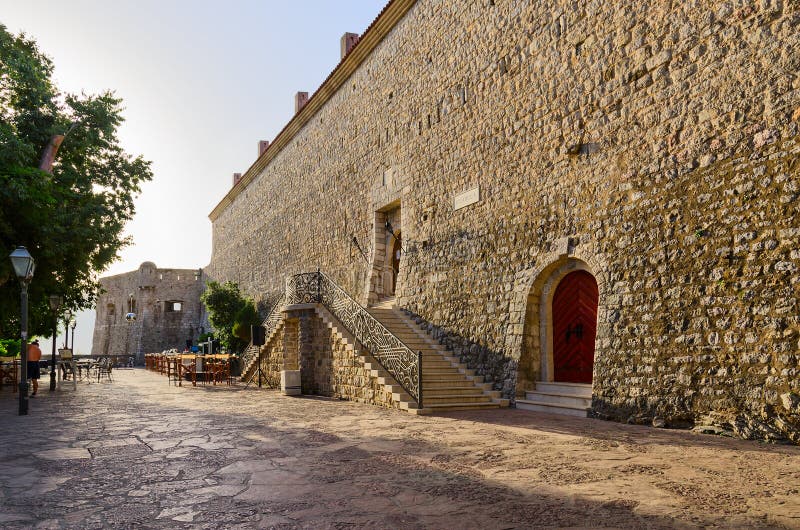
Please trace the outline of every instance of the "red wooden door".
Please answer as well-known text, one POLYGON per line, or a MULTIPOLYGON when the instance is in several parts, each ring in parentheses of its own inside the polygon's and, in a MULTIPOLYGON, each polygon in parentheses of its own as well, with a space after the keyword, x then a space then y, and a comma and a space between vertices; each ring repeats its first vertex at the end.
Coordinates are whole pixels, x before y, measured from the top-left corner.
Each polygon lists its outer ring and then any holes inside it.
POLYGON ((552 303, 554 382, 591 383, 593 366, 596 334, 598 298, 599 296, 597 284, 593 276, 585 271, 575 271, 564 277, 557 286, 552 303))

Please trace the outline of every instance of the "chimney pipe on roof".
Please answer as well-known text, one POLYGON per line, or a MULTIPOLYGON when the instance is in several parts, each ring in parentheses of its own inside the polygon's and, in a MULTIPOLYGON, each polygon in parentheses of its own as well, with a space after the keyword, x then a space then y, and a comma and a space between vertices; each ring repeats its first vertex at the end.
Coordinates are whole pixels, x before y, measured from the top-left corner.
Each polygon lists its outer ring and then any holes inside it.
POLYGON ((308 92, 297 92, 295 96, 295 113, 298 113, 305 105, 309 99, 308 92))
POLYGON ((233 176, 233 181, 232 186, 234 186, 241 180, 242 174, 240 173, 234 173, 233 176))
POLYGON ((344 59, 347 54, 349 54, 352 49, 358 42, 360 38, 359 34, 353 33, 345 33, 341 38, 340 45, 341 55, 341 59, 344 59))
POLYGON ((258 143, 258 156, 260 157, 268 148, 270 144, 270 142, 266 140, 260 140, 258 143))

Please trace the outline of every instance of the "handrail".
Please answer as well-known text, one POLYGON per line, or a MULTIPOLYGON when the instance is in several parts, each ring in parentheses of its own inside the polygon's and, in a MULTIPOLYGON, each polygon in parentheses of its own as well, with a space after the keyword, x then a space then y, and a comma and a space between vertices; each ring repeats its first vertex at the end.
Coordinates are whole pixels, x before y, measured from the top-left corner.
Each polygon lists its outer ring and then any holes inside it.
MULTIPOLYGON (((265 328, 265 337, 269 337, 283 317, 282 314, 286 299, 286 295, 284 292, 277 301, 267 316, 262 322, 261 326, 265 328)), ((242 363, 241 365, 243 369, 242 374, 245 373, 257 356, 259 346, 254 346, 251 342, 242 354, 242 363)))
POLYGON ((369 313, 364 307, 359 304, 345 291, 323 273, 318 270, 317 272, 297 274, 286 279, 286 305, 306 303, 322 303, 378 362, 384 369, 388 371, 418 404, 422 409, 422 357, 421 352, 416 353, 369 313))

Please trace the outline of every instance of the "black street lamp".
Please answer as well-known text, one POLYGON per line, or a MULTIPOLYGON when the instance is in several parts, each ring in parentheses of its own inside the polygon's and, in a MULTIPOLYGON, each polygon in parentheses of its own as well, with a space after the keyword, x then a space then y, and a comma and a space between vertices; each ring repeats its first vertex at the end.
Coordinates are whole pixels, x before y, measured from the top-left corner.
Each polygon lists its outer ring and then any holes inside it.
POLYGON ((28 286, 33 277, 35 268, 35 261, 24 246, 19 246, 9 255, 15 272, 20 282, 21 288, 21 358, 19 390, 19 415, 28 415, 27 356, 28 296, 28 286))
POLYGON ((69 326, 72 315, 71 311, 67 310, 64 315, 65 337, 64 346, 65 350, 69 348, 69 326))
POLYGON ((75 329, 77 324, 75 319, 73 317, 70 321, 70 326, 72 331, 71 348, 74 352, 74 350, 75 329))
POLYGON ((51 360, 50 383, 50 391, 54 391, 56 388, 56 347, 57 333, 58 311, 63 303, 63 297, 59 295, 50 295, 49 299, 49 303, 53 318, 53 326, 52 349, 51 360))

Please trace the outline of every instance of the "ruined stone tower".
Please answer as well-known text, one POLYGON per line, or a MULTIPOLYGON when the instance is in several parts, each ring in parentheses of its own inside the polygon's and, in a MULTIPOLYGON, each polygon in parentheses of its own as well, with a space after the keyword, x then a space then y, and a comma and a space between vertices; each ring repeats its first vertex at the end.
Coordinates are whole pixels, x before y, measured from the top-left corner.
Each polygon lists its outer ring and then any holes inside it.
POLYGON ((159 269, 153 262, 145 262, 135 271, 102 278, 100 282, 104 291, 97 300, 96 317, 92 350, 93 355, 109 355, 134 356, 137 363, 143 362, 143 353, 156 352, 171 348, 183 349, 189 339, 195 344, 199 335, 210 329, 207 320, 207 316, 199 298, 204 288, 203 269, 159 269), (137 319, 131 322, 125 317, 129 313, 134 313, 137 319))

